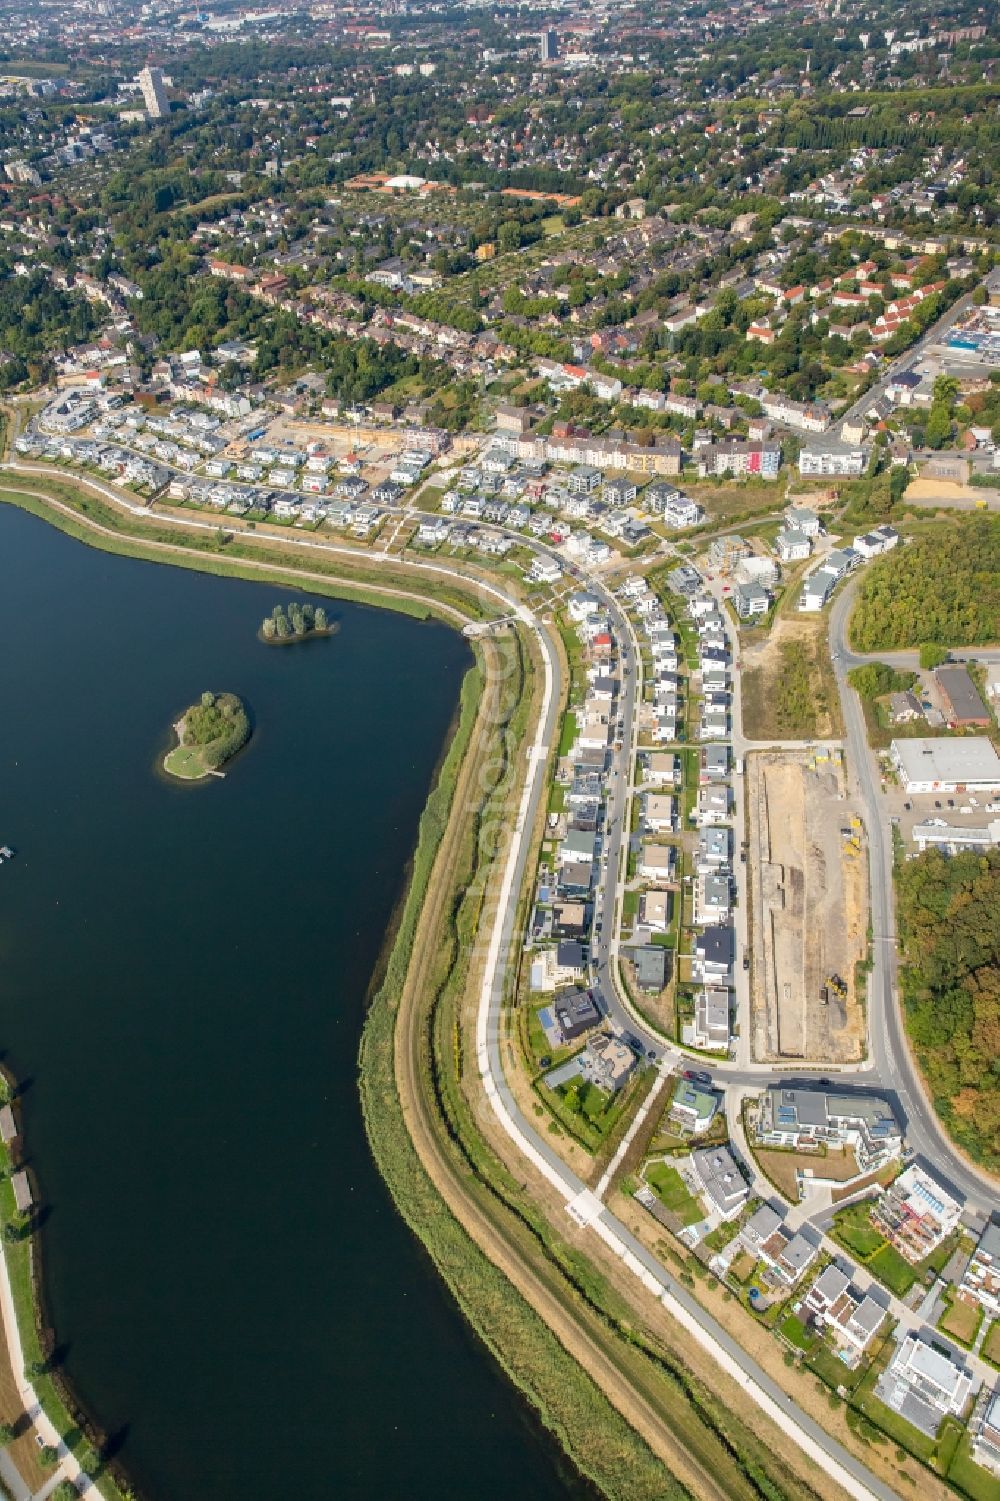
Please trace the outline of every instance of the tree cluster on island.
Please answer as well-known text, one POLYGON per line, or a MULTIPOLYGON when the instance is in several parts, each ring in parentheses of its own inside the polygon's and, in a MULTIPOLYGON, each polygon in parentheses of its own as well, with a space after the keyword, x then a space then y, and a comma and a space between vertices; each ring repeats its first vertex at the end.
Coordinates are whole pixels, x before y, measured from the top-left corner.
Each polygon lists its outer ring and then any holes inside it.
POLYGON ((329 634, 333 630, 324 607, 292 601, 285 606, 277 605, 261 623, 261 634, 264 640, 270 642, 284 642, 304 639, 311 635, 329 634))
POLYGON ((187 780, 198 779, 217 769, 239 751, 250 737, 250 722, 245 706, 237 695, 230 693, 215 694, 207 691, 184 714, 176 727, 179 744, 163 759, 166 771, 187 780))

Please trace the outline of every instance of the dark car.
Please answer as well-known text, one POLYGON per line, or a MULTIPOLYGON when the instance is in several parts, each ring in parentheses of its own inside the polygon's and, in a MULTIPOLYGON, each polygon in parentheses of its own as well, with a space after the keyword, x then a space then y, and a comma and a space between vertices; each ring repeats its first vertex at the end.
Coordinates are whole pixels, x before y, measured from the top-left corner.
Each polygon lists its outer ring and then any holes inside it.
POLYGON ((711 1084, 712 1080, 711 1074, 703 1070, 693 1070, 689 1069, 684 1071, 683 1077, 692 1082, 706 1085, 711 1084))
POLYGON ((743 960, 743 971, 749 971, 750 967, 750 960, 749 955, 744 955, 743 960))

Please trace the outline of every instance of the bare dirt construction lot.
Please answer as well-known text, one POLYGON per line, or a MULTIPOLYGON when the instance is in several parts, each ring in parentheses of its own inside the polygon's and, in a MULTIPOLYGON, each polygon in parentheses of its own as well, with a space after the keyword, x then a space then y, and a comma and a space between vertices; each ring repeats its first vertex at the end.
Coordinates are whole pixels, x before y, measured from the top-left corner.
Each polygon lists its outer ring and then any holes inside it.
POLYGON ((856 812, 847 798, 843 762, 839 753, 802 751, 755 751, 748 760, 748 800, 753 881, 753 949, 752 994, 754 1055, 761 1060, 797 1058, 836 1063, 856 1061, 863 1055, 864 1008, 856 993, 855 965, 866 956, 868 891, 866 854, 861 826, 850 823, 856 812), (842 996, 829 982, 836 975, 846 987, 842 996))
POLYGON ((977 509, 1000 510, 1000 482, 996 490, 963 485, 956 482, 922 477, 910 482, 904 494, 904 502, 925 506, 933 505, 945 508, 973 510, 977 509))
POLYGON ((751 740, 806 738, 821 739, 838 738, 842 733, 839 699, 829 654, 826 617, 822 615, 779 615, 771 632, 759 643, 748 637, 742 648, 742 704, 744 733, 751 740))

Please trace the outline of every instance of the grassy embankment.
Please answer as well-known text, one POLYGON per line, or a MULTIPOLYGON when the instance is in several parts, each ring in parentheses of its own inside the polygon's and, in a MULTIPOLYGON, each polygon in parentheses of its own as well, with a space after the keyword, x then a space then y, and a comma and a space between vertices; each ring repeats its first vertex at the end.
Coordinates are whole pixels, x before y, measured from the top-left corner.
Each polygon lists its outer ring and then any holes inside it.
POLYGON ((225 529, 200 531, 177 528, 151 514, 148 523, 116 508, 61 475, 38 477, 18 474, 0 482, 0 501, 37 515, 76 539, 116 554, 158 563, 179 563, 198 572, 285 584, 290 575, 307 580, 313 592, 354 602, 386 607, 423 619, 439 616, 454 624, 455 614, 477 619, 488 613, 472 591, 449 583, 443 572, 440 578, 411 579, 405 572, 373 563, 360 551, 357 558, 281 546, 281 539, 240 528, 224 543, 225 529))
POLYGON ((100 1461, 99 1454, 104 1438, 79 1409, 61 1376, 58 1353, 52 1333, 44 1325, 36 1243, 31 1220, 17 1215, 10 1178, 12 1162, 7 1149, 0 1146, 0 1231, 28 1378, 45 1413, 83 1469, 93 1479, 104 1501, 129 1501, 132 1492, 100 1461))
MULTIPOLYGON (((609 1360, 637 1395, 636 1408, 647 1407, 669 1423, 677 1455, 702 1482, 698 1489, 731 1497, 803 1497, 811 1492, 785 1473, 778 1477, 772 1455, 748 1427, 689 1374, 677 1357, 635 1327, 635 1315, 576 1246, 570 1245, 491 1151, 479 1128, 465 1086, 474 1075, 473 1020, 462 1000, 475 970, 475 942, 486 898, 485 877, 504 829, 492 812, 509 804, 515 771, 514 750, 526 721, 527 701, 524 697, 505 726, 503 758, 490 760, 491 782, 476 781, 480 800, 474 817, 463 805, 461 847, 447 850, 454 896, 444 904, 441 930, 431 945, 421 938, 420 950, 433 956, 419 989, 419 1016, 412 1022, 417 1054, 415 1075, 432 1115, 447 1126, 443 1147, 463 1191, 547 1292, 584 1329, 599 1355, 609 1360)), ((451 757, 425 816, 407 907, 385 977, 370 1011, 362 1049, 362 1091, 369 1133, 377 1161, 403 1215, 430 1252, 472 1322, 571 1453, 579 1466, 609 1495, 617 1497, 671 1496, 682 1493, 526 1302, 439 1206, 400 1114, 400 1100, 389 1057, 419 913, 430 880, 435 846, 445 837, 447 805, 458 769, 451 757)))

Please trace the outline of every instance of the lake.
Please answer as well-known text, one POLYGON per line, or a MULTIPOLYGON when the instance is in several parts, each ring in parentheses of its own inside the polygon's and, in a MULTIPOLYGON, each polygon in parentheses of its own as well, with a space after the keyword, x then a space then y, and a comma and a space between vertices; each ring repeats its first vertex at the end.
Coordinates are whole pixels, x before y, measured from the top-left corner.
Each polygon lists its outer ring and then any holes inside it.
POLYGON ((476 1338, 392 1206, 367 1150, 355 1080, 365 996, 472 654, 454 630, 376 609, 330 602, 336 636, 276 651, 257 641, 259 620, 290 591, 108 556, 65 537, 35 518, 0 505, 0 838, 19 853, 0 873, 0 1047, 25 1089, 24 1137, 48 1213, 42 1235, 48 1302, 71 1382, 151 1501, 311 1501, 330 1497, 555 1498, 585 1491, 476 1338), (156 774, 172 720, 205 689, 239 692, 251 709, 256 731, 223 780, 183 787, 156 774))

